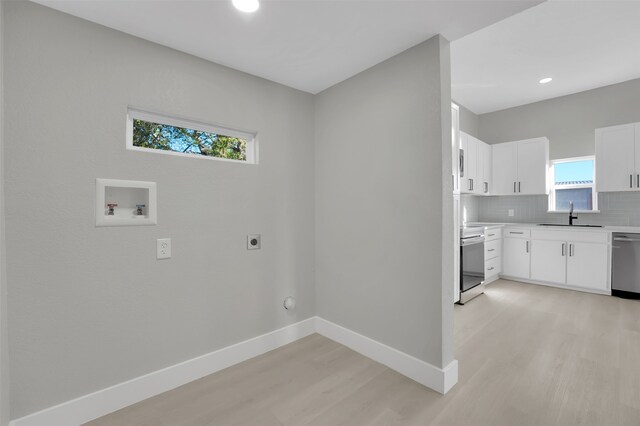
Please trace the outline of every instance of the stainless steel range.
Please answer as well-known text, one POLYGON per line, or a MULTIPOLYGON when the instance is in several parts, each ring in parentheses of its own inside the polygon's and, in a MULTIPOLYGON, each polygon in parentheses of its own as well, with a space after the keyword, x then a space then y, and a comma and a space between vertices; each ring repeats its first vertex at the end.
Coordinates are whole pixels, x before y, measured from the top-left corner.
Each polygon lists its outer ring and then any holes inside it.
POLYGON ((460 233, 460 304, 464 304, 484 292, 485 269, 484 250, 484 227, 462 227, 460 233))

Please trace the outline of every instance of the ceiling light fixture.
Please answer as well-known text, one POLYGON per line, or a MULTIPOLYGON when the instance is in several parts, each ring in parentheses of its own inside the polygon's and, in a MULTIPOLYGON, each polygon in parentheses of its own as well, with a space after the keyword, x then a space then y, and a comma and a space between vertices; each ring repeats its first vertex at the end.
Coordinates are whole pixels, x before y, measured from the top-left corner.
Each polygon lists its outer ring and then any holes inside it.
POLYGON ((541 84, 545 84, 551 82, 553 79, 550 77, 545 77, 547 78, 543 78, 539 80, 540 85, 541 84))
POLYGON ((243 12, 250 13, 257 11, 259 8, 259 0, 232 0, 232 4, 239 10, 243 12))

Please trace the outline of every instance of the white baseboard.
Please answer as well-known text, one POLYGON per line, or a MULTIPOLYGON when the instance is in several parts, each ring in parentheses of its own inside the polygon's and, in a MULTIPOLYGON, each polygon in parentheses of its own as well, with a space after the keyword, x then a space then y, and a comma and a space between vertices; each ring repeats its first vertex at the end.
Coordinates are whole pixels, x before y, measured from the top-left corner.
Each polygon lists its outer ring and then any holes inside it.
POLYGON ((402 374, 425 386, 444 394, 450 390, 458 381, 458 361, 454 360, 444 369, 439 368, 405 353, 379 342, 324 319, 317 317, 317 332, 322 335, 341 344, 402 374))
POLYGON ((458 363, 455 359, 445 368, 441 369, 407 354, 319 317, 313 317, 291 325, 236 344, 104 389, 11 421, 9 426, 70 426, 79 425, 198 379, 295 341, 316 332, 382 364, 418 382, 443 394, 447 392, 458 382, 458 363))
POLYGON ((78 398, 43 410, 12 421, 9 426, 66 426, 79 425, 177 387, 282 346, 314 333, 316 329, 316 319, 313 317, 291 325, 175 365, 148 374, 78 398))

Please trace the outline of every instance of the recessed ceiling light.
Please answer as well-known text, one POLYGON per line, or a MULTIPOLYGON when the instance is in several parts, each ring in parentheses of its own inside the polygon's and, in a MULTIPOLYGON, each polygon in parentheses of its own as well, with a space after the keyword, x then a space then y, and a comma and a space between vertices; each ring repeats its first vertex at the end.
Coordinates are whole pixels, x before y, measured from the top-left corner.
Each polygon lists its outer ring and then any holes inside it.
POLYGON ((543 78, 539 80, 540 85, 541 84, 545 84, 551 82, 553 79, 550 77, 545 77, 547 78, 543 78))
POLYGON ((232 4, 239 10, 243 12, 250 13, 257 11, 259 8, 259 0, 232 0, 232 4))

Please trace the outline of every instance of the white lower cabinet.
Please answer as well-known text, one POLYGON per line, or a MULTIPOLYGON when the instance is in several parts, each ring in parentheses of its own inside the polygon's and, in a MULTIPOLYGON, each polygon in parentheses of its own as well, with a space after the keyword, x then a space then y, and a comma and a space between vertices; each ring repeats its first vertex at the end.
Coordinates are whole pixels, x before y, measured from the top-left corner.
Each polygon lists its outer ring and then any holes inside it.
POLYGON ((569 242, 567 262, 567 275, 566 284, 573 287, 577 287, 605 292, 609 290, 608 277, 608 246, 604 244, 577 242, 569 242))
POLYGON ((488 283, 496 280, 501 272, 502 258, 501 259, 502 245, 502 229, 489 229, 485 231, 484 255, 485 259, 485 282, 488 283))
POLYGON ((529 249, 530 241, 525 238, 517 238, 505 237, 503 243, 502 257, 503 261, 503 275, 510 277, 528 279, 530 278, 530 253, 529 249))
POLYGON ((558 284, 564 284, 566 279, 566 259, 565 257, 567 244, 562 241, 531 240, 531 279, 537 281, 541 281, 558 284))
POLYGON ((604 293, 608 292, 610 288, 609 278, 608 235, 602 232, 531 230, 530 253, 522 254, 523 240, 512 238, 504 238, 503 269, 504 275, 510 277, 528 279, 535 282, 546 283, 564 287, 604 293), (530 255, 530 276, 525 275, 525 263, 528 255, 530 255))

